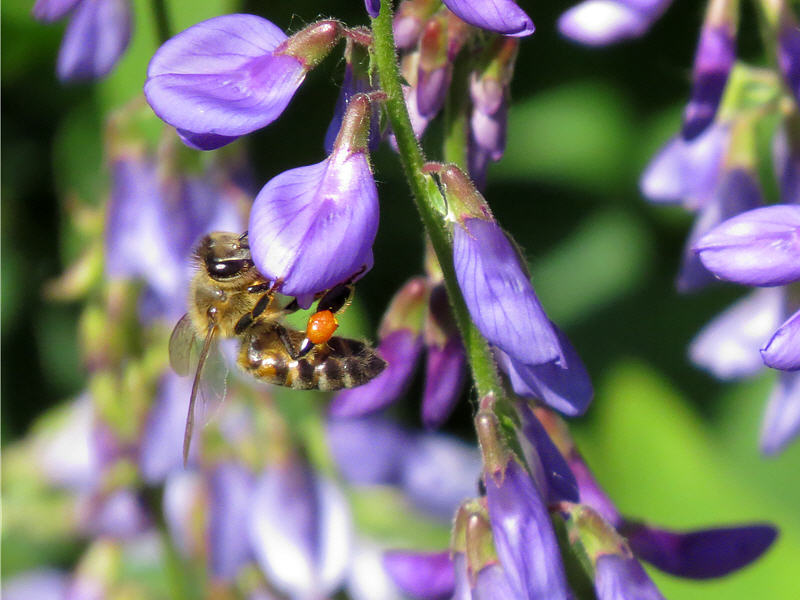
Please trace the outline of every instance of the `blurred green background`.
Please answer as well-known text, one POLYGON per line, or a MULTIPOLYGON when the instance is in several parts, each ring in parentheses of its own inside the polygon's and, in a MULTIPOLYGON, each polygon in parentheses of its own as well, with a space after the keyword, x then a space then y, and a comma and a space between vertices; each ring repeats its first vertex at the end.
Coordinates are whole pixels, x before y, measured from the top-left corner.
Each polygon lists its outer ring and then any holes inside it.
MULTIPOLYGON (((757 454, 760 418, 774 377, 771 373, 737 384, 723 385, 689 364, 685 348, 699 328, 744 291, 727 285, 686 297, 675 293, 673 279, 691 219, 681 208, 648 206, 637 191, 638 176, 656 149, 678 128, 704 2, 678 0, 646 38, 607 49, 587 49, 562 40, 555 31, 556 17, 573 2, 521 2, 537 24, 536 34, 522 42, 514 84, 507 156, 491 169, 486 196, 500 221, 515 235, 530 259, 535 286, 550 317, 568 332, 593 377, 598 394, 587 416, 574 421, 572 428, 591 467, 625 513, 674 528, 768 520, 780 526, 781 536, 772 551, 756 565, 724 580, 693 583, 652 572, 666 597, 679 599, 800 598, 800 442, 768 461, 757 454)), ((85 382, 75 335, 80 305, 46 303, 41 291, 78 253, 61 203, 68 192, 101 200, 108 184, 100 143, 105 113, 140 93, 148 60, 156 45, 148 2, 134 0, 136 24, 132 46, 111 77, 97 85, 60 86, 53 72, 64 23, 44 26, 30 19, 30 0, 4 0, 2 7, 2 445, 22 437, 36 416, 81 390, 85 382)), ((373 329, 395 288, 422 269, 421 228, 392 152, 383 147, 374 157, 382 204, 382 223, 375 251, 375 267, 357 288, 365 333, 373 329)), ((337 92, 342 61, 331 57, 305 83, 281 120, 245 140, 261 183, 285 169, 322 159, 322 140, 337 92)), ((367 23, 361 2, 290 1, 248 2, 244 10, 260 14, 293 31, 320 16, 336 16, 351 24, 367 23)), ((173 0, 167 3, 177 30, 211 16, 238 8, 233 2, 173 0)), ((757 61, 761 50, 753 27, 742 27, 739 56, 757 61)), ((4 575, 31 566, 32 557, 18 555, 13 545, 3 548, 4 575)), ((465 401, 447 428, 469 437, 470 407, 465 401)), ((410 389, 404 405, 409 422, 417 417, 420 382, 410 389)), ((438 158, 435 126, 427 146, 430 158, 438 158)), ((755 23, 746 2, 743 23, 755 23)))

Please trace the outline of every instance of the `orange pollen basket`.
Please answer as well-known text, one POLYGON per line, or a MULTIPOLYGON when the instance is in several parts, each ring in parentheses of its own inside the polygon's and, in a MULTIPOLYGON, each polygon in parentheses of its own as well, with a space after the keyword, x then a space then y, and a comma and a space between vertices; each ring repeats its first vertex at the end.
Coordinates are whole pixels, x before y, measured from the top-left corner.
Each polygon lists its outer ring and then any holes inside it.
POLYGON ((310 317, 307 325, 306 336, 311 343, 316 344, 320 344, 326 342, 331 338, 338 327, 338 323, 333 313, 327 309, 316 313, 310 317))

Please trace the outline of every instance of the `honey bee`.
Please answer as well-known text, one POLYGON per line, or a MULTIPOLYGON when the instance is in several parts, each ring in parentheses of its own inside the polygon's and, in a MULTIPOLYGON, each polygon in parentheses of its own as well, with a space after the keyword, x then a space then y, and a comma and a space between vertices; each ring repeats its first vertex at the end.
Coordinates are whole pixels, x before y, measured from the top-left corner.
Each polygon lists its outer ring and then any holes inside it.
POLYGON ((349 281, 336 286, 319 298, 316 312, 309 320, 305 334, 283 323, 283 317, 299 308, 296 299, 281 307, 275 292, 281 282, 270 284, 256 269, 251 256, 246 234, 215 232, 204 237, 195 250, 196 272, 190 284, 189 311, 176 324, 169 341, 170 366, 180 375, 188 375, 192 370, 192 352, 201 342, 189 404, 183 447, 184 464, 188 456, 194 423, 194 409, 202 375, 216 338, 238 337, 241 341, 237 362, 242 370, 263 381, 297 389, 330 391, 362 385, 379 375, 387 365, 371 346, 356 340, 332 336, 337 324, 334 314, 347 304, 352 287, 349 281))

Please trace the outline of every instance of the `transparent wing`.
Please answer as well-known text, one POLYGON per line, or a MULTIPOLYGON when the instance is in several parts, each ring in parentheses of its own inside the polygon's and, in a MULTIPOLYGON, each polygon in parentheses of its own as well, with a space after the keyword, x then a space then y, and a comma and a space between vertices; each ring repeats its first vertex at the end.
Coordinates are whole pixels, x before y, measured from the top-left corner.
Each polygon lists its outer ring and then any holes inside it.
POLYGON ((181 376, 187 376, 192 372, 197 359, 200 343, 194 327, 188 314, 185 314, 178 322, 174 328, 170 337, 169 344, 169 354, 170 364, 175 373, 181 376))

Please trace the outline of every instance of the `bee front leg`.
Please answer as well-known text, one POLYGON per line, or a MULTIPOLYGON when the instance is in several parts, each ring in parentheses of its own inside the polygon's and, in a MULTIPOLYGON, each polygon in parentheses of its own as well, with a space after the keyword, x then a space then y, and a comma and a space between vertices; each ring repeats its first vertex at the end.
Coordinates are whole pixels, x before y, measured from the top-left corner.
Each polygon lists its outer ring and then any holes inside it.
MULTIPOLYGON (((234 330, 237 335, 240 334, 248 328, 254 321, 258 317, 268 308, 273 299, 273 295, 272 291, 269 291, 261 297, 250 312, 244 314, 235 325, 234 330)), ((250 286, 254 288, 258 286, 250 286)), ((249 287, 247 291, 251 291, 249 287)))

